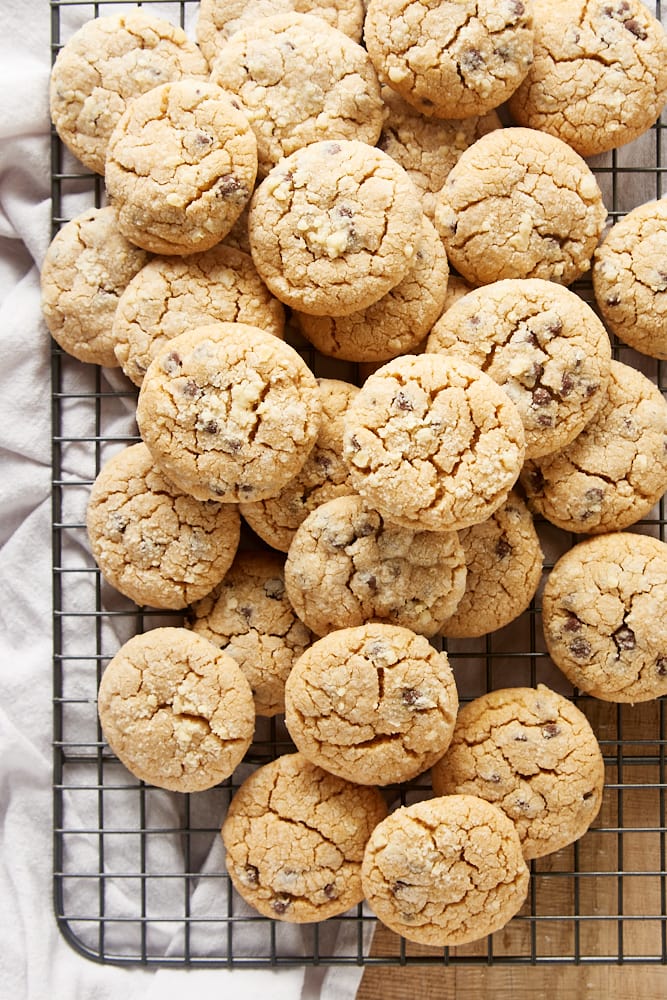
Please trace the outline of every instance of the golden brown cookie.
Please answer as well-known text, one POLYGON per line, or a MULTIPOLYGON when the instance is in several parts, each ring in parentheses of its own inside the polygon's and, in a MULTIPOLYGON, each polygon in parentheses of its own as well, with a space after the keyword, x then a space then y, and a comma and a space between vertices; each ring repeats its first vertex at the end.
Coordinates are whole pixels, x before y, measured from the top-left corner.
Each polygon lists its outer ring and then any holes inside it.
POLYGON ((209 593, 229 569, 237 549, 240 535, 240 519, 236 505, 196 500, 171 483, 157 468, 147 447, 142 443, 124 449, 105 463, 90 492, 86 523, 92 553, 103 575, 115 588, 138 604, 162 608, 179 609, 209 593))
POLYGON ((667 545, 655 538, 627 532, 618 532, 583 541, 567 552, 558 560, 547 580, 543 597, 543 621, 545 640, 552 659, 574 685, 604 701, 636 703, 667 695, 667 545))
POLYGON ((255 771, 240 787, 233 798, 221 830, 226 852, 226 866, 234 887, 251 906, 267 917, 298 923, 319 921, 344 912, 362 900, 360 868, 365 846, 374 827, 386 816, 388 810, 378 789, 357 786, 316 767, 299 753, 280 757, 255 771))
POLYGON ((451 744, 446 754, 431 770, 435 795, 465 794, 478 796, 500 807, 515 824, 525 859, 537 858, 556 851, 580 838, 589 828, 600 808, 604 783, 604 763, 597 739, 586 717, 570 700, 542 685, 536 688, 510 688, 489 692, 466 705, 460 710, 451 744))
POLYGON ((320 391, 313 375, 293 348, 262 330, 242 323, 218 323, 199 327, 164 344, 150 364, 140 391, 137 409, 138 428, 159 467, 179 486, 197 498, 236 502, 275 495, 302 467, 316 439, 321 415, 320 391))
POLYGON ((65 224, 53 239, 46 252, 41 273, 42 311, 49 330, 56 341, 67 352, 82 361, 112 367, 118 364, 114 351, 115 342, 112 332, 112 324, 119 300, 128 283, 147 262, 149 255, 128 241, 119 231, 117 213, 114 207, 90 209, 65 224))
POLYGON ((638 370, 613 360, 604 399, 598 412, 573 442, 561 451, 525 462, 520 476, 531 509, 565 530, 590 534, 621 530, 645 517, 667 488, 667 403, 658 388, 638 370))
POLYGON ((104 735, 111 749, 132 774, 147 783, 174 791, 189 792, 210 788, 231 775, 241 761, 253 738, 255 715, 250 686, 236 663, 204 639, 183 628, 168 627, 155 629, 132 638, 124 644, 105 669, 98 692, 98 712, 104 735))
POLYGON ((193 253, 210 249, 227 234, 250 198, 257 173, 256 140, 247 120, 232 97, 213 84, 187 79, 157 87, 133 100, 120 118, 109 140, 105 170, 105 180, 109 195, 117 209, 121 232, 133 242, 152 252, 167 255, 193 253))
POLYGON ((369 504, 389 520, 408 527, 439 531, 456 530, 484 520, 504 502, 521 469, 525 448, 523 427, 518 411, 505 392, 491 378, 470 364, 432 354, 396 357, 367 379, 345 416, 344 456, 350 467, 352 483, 369 504))
POLYGON ((284 710, 284 684, 295 661, 308 647, 315 638, 296 614, 286 593, 284 575, 284 558, 276 553, 240 551, 224 579, 211 593, 193 605, 189 626, 197 633, 213 643, 236 661, 249 681, 258 715, 272 716, 284 710))
POLYGON ((435 213, 435 224, 443 240, 451 264, 473 285, 486 284, 504 278, 542 278, 568 285, 587 271, 607 216, 595 177, 583 159, 560 139, 532 129, 504 128, 483 136, 463 153, 449 175, 439 195, 435 213))
POLYGON ((285 569, 285 580, 288 596, 299 617, 318 635, 324 635, 335 629, 357 626, 372 621, 402 626, 432 637, 457 606, 464 591, 466 574, 464 554, 456 532, 433 532, 404 528, 385 520, 360 497, 353 495, 331 500, 312 511, 297 531, 290 546, 285 569))
POLYGON ((497 806, 471 795, 453 795, 422 801, 395 811, 375 828, 368 842, 362 866, 362 884, 365 896, 372 910, 389 928, 411 941, 437 947, 454 946, 477 940, 502 928, 521 908, 528 892, 529 872, 522 855, 520 841, 514 825, 497 806))
POLYGON ((311 762, 355 783, 385 785, 409 780, 430 767, 444 753, 451 739, 458 703, 456 685, 446 654, 435 650, 426 639, 405 628, 375 623, 335 631, 314 643, 296 662, 285 685, 286 723, 295 745, 311 762))
POLYGON ((113 335, 115 356, 126 375, 139 387, 150 363, 165 342, 195 327, 215 321, 237 322, 253 325, 282 339, 284 328, 284 308, 270 293, 258 275, 250 257, 230 247, 218 245, 203 253, 190 255, 186 258, 156 258, 141 270, 128 285, 120 299, 114 318, 113 335))

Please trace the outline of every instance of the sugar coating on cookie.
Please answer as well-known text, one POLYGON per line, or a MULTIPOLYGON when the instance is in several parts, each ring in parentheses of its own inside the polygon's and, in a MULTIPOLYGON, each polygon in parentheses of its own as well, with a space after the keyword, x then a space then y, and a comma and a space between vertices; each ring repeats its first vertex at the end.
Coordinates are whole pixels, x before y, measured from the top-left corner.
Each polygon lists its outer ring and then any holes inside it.
POLYGON ((349 469, 342 456, 344 416, 352 400, 358 392, 357 387, 337 379, 318 379, 322 408, 322 417, 316 442, 300 471, 283 488, 276 496, 254 502, 240 503, 240 513, 259 537, 276 549, 287 552, 298 528, 315 508, 328 501, 354 492, 349 476, 349 469))
POLYGON ((305 651, 315 638, 294 611, 286 592, 284 576, 284 558, 276 553, 240 551, 221 583, 192 607, 190 625, 194 632, 212 642, 236 661, 249 681, 258 715, 272 716, 284 710, 284 685, 295 660, 305 651))
POLYGON ((362 362, 387 360, 398 355, 413 352, 441 314, 445 301, 449 271, 447 259, 442 243, 432 224, 424 217, 413 260, 406 276, 383 297, 365 309, 346 316, 333 317, 315 316, 296 312, 297 322, 302 333, 321 353, 341 359, 362 362))
POLYGON ((653 537, 624 532, 618 532, 582 541, 560 558, 548 577, 543 596, 543 618, 544 634, 550 656, 574 686, 605 701, 636 703, 667 695, 667 545, 653 537))
POLYGON ((395 358, 367 379, 345 417, 344 456, 350 467, 353 486, 386 518, 405 526, 437 531, 456 530, 484 520, 504 502, 521 469, 525 448, 523 427, 518 411, 505 392, 491 378, 470 364, 432 354, 395 358))
POLYGON ((404 170, 384 152, 355 140, 314 142, 282 160, 258 187, 251 201, 249 220, 251 252, 258 271, 273 293, 282 301, 296 309, 317 315, 346 315, 364 308, 381 298, 406 276, 414 256, 421 228, 422 212, 416 190, 404 170))
POLYGON ((515 826, 497 806, 471 795, 447 795, 399 808, 377 826, 369 839, 362 866, 362 884, 367 901, 378 918, 391 929, 411 941, 432 946, 455 946, 477 940, 502 928, 519 910, 527 897, 529 873, 515 826))
POLYGON ((663 27, 640 0, 558 0, 535 0, 535 18, 534 61, 526 77, 510 99, 510 110, 516 123, 546 131, 562 139, 583 156, 591 156, 620 146, 637 138, 656 121, 667 99, 667 40, 663 27))
POLYGON ((363 899, 360 872, 364 849, 374 827, 387 816, 387 807, 378 789, 358 786, 326 772, 298 753, 283 756, 256 770, 240 787, 233 798, 221 830, 226 852, 226 866, 234 887, 251 906, 267 917, 298 923, 319 921, 344 912, 363 899))
POLYGON ((114 587, 140 605, 178 609, 204 596, 219 582, 232 564, 240 538, 240 518, 235 505, 197 500, 174 485, 157 468, 147 447, 141 442, 123 450, 106 462, 94 483, 89 496, 86 523, 92 553, 104 576, 114 587))
POLYGON ((458 706, 457 688, 446 654, 435 650, 426 639, 408 629, 386 624, 369 623, 361 626, 337 630, 318 640, 297 660, 286 682, 286 723, 295 745, 309 759, 332 773, 360 784, 383 785, 410 780, 433 764, 444 753, 450 742, 458 706))
POLYGON ((541 278, 568 285, 587 271, 607 216, 597 181, 584 160, 559 138, 535 130, 513 127, 494 131, 479 139, 462 154, 439 194, 435 214, 435 224, 445 245, 450 262, 473 285, 486 284, 504 278, 541 278))
POLYGON ((439 633, 450 638, 470 638, 485 635, 509 624, 527 609, 540 584, 543 562, 543 554, 530 511, 516 491, 512 490, 504 504, 485 521, 460 531, 459 538, 464 554, 466 569, 465 590, 453 614, 442 623, 439 633))
POLYGON ((244 28, 255 25, 259 19, 294 11, 317 16, 329 25, 339 30, 358 43, 361 38, 364 15, 364 6, 362 0, 201 0, 196 30, 197 42, 208 61, 211 65, 222 48, 234 34, 244 28))
POLYGON ((302 467, 316 439, 321 417, 320 392, 315 378, 294 348, 263 331, 243 323, 218 323, 196 328, 166 343, 151 362, 140 391, 137 409, 137 421, 141 435, 156 461, 168 477, 196 498, 236 502, 275 495, 302 467))
POLYGON ((183 258, 158 258, 153 260, 135 276, 123 293, 114 316, 113 335, 115 357, 125 373, 135 384, 140 386, 150 362, 167 341, 195 327, 215 321, 248 323, 282 339, 284 328, 284 308, 269 292, 257 273, 250 256, 230 247, 218 245, 200 254, 193 254, 183 258))
POLYGON ((500 118, 494 110, 482 116, 472 116, 462 119, 427 118, 406 102, 388 86, 382 86, 381 91, 384 108, 384 119, 378 146, 394 159, 405 169, 420 194, 423 210, 429 219, 433 220, 437 193, 445 183, 448 174, 464 150, 483 135, 501 126, 500 118))
POLYGON ((427 351, 465 360, 486 372, 504 389, 519 410, 525 431, 527 458, 548 454, 563 447, 575 438, 600 407, 606 386, 611 358, 611 345, 604 326, 590 307, 578 296, 557 284, 540 279, 505 279, 474 290, 446 311, 435 324, 428 339, 427 351))
POLYGON ((120 118, 109 140, 105 171, 106 188, 118 211, 120 229, 128 239, 155 254, 187 254, 210 249, 227 234, 251 196, 257 173, 257 153, 255 136, 235 99, 213 84, 188 79, 156 87, 132 101, 120 118))
POLYGON ((112 332, 112 324, 119 300, 128 283, 149 260, 148 254, 128 241, 120 232, 115 207, 90 209, 66 223, 56 235, 48 247, 41 270, 42 311, 49 330, 56 341, 65 351, 81 361, 113 367, 118 365, 114 351, 115 342, 112 332))
POLYGON ((188 40, 184 31, 164 20, 137 10, 124 14, 96 18, 83 25, 60 50, 51 73, 49 96, 51 118, 62 141, 89 169, 104 175, 107 147, 111 133, 131 100, 163 83, 187 77, 204 79, 209 71, 206 62, 196 45, 188 40))
POLYGON ((525 463, 520 477, 530 508, 565 530, 593 534, 620 530, 638 521, 647 514, 667 489, 667 403, 658 388, 637 369, 612 360, 605 397, 599 410, 574 441, 562 450, 525 463))
POLYGON ((324 635, 335 629, 357 626, 369 621, 380 621, 405 627, 427 636, 435 635, 444 620, 454 611, 464 591, 466 572, 464 555, 456 532, 433 532, 403 528, 385 520, 359 497, 353 495, 332 500, 316 508, 298 529, 290 546, 285 569, 285 581, 289 598, 300 617, 317 635, 324 635))
POLYGON ((310 15, 293 12, 262 18, 238 31, 219 53, 212 66, 211 80, 237 98, 257 138, 259 174, 266 175, 279 160, 308 144, 321 140, 356 139, 373 145, 379 137, 382 125, 383 109, 378 79, 366 50, 335 28, 310 15))
POLYGON ((613 226, 595 253, 592 275, 596 301, 608 328, 625 343, 644 354, 667 360, 667 197, 638 207, 613 226))
POLYGON ((516 826, 525 859, 542 857, 574 842, 587 831, 600 809, 604 783, 604 762, 597 739, 586 717, 570 700, 542 685, 532 688, 510 688, 489 692, 466 705, 460 710, 451 744, 446 754, 430 769, 435 795, 466 794, 478 796, 500 807, 516 826))
POLYGON ((204 639, 183 628, 158 628, 134 637, 124 644, 105 669, 98 692, 98 712, 104 735, 111 749, 132 774, 152 785, 174 791, 189 792, 210 788, 231 775, 243 758, 253 738, 255 715, 250 686, 236 662, 204 639))

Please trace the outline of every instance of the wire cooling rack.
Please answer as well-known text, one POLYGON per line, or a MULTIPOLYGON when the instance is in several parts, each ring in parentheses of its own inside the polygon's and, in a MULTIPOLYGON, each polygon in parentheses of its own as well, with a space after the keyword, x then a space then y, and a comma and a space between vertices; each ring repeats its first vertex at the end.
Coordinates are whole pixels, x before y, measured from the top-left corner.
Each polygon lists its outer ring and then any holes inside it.
MULTIPOLYGON (((134 415, 136 391, 118 371, 106 371, 74 361, 54 345, 52 358, 53 467, 54 745, 54 897, 58 925, 73 947, 92 959, 119 964, 257 967, 330 964, 667 963, 666 717, 664 700, 637 706, 602 704, 571 689, 547 657, 542 636, 539 595, 519 621, 482 640, 450 641, 448 650, 463 701, 502 686, 546 684, 572 697, 593 723, 605 757, 606 785, 602 810, 590 831, 577 844, 532 863, 531 889, 525 906, 504 930, 476 944, 455 949, 419 948, 384 930, 368 953, 374 917, 363 907, 323 924, 297 927, 260 917, 233 894, 225 871, 219 828, 231 795, 251 769, 293 749, 281 719, 259 721, 255 742, 236 774, 216 789, 191 795, 173 794, 138 783, 113 756, 102 738, 96 711, 97 687, 105 665, 129 636, 165 624, 180 624, 179 616, 134 606, 104 583, 88 551, 84 521, 88 491, 102 464, 114 451, 138 439, 134 415)), ((665 194, 665 122, 629 146, 591 161, 613 222, 638 204, 665 194)), ((103 182, 72 159, 53 134, 52 145, 52 233, 68 219, 103 200, 103 182)), ((83 21, 136 5, 51 0, 52 56, 83 21)), ((545 572, 577 539, 541 521, 537 525, 546 558, 545 572)), ((294 341, 318 375, 358 380, 357 368, 321 358, 303 342, 294 341)), ((143 3, 192 34, 198 3, 143 3)), ((639 368, 665 390, 664 366, 615 343, 614 356, 639 368)), ((665 538, 666 524, 664 502, 633 529, 665 538)), ((389 790, 401 802, 431 794, 426 778, 406 788, 389 790)), ((582 282, 575 289, 590 303, 590 283, 582 282)))

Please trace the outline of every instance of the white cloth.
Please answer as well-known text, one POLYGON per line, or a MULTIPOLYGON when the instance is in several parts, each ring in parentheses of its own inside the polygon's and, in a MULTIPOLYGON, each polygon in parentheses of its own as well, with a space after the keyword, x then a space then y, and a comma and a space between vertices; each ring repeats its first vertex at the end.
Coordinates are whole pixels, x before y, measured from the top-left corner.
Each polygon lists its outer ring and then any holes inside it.
MULTIPOLYGON (((79 955, 62 939, 52 909, 52 736, 50 340, 40 314, 39 267, 50 238, 50 148, 47 98, 50 63, 49 8, 45 0, 3 0, 0 46, 0 333, 2 389, 0 393, 0 665, 3 696, 0 705, 0 810, 2 818, 2 852, 0 860, 0 979, 3 995, 26 1000, 139 1000, 181 998, 186 988, 202 1000, 224 996, 286 1000, 318 996, 346 1000, 355 995, 361 973, 359 968, 259 970, 202 970, 126 968, 97 964, 79 955)), ((182 926, 158 922, 151 926, 152 944, 167 956, 182 954, 182 926)), ((219 912, 218 881, 202 879, 193 898, 198 913, 219 912)), ((66 450, 66 474, 89 475, 89 448, 73 446, 66 450)), ((356 927, 342 925, 337 940, 326 940, 327 950, 356 954, 356 927)), ((150 806, 159 822, 169 826, 177 798, 158 791, 150 806)), ((201 860, 203 873, 219 871, 223 861, 220 837, 212 837, 201 860)), ((84 837, 71 847, 76 866, 85 869, 90 851, 95 868, 96 837, 84 837)), ((303 955, 307 952, 308 932, 283 924, 290 954, 303 955)), ((110 838, 104 862, 113 865, 137 847, 132 838, 121 838, 115 849, 110 838)), ((132 410, 120 402, 111 418, 115 432, 132 434, 132 410)), ((67 798, 67 822, 91 823, 84 804, 71 794, 67 798)), ((107 914, 123 913, 127 902, 121 884, 107 891, 107 914)), ((160 865, 183 864, 175 841, 165 838, 160 865)), ((86 414, 73 404, 67 410, 68 427, 86 432, 86 414)), ((165 879, 154 902, 168 914, 172 900, 169 879, 165 879)), ((83 910, 98 889, 93 883, 79 885, 77 905, 83 910)), ((82 545, 65 552, 72 565, 84 565, 88 557, 82 545)), ((63 19, 91 17, 92 7, 63 8, 63 19)), ((72 680, 90 698, 90 672, 72 680)), ((258 942, 251 932, 243 939, 244 953, 252 954, 258 942)), ((132 824, 120 796, 116 820, 132 824)), ((219 953, 220 942, 202 942, 199 947, 219 953)), ((112 372, 108 377, 115 387, 122 385, 122 376, 112 372)), ((323 931, 323 942, 338 930, 334 923, 323 931)), ((108 929, 108 944, 124 928, 108 929)), ((70 638, 70 651, 80 638, 75 631, 70 638)), ((81 367, 81 385, 90 376, 81 367)))

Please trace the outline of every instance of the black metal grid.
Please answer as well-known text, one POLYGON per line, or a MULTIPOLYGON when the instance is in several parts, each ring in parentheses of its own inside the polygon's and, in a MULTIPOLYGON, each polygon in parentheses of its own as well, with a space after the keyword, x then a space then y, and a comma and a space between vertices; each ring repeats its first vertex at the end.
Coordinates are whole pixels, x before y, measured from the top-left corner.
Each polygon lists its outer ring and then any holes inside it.
MULTIPOLYGON (((281 720, 260 720, 254 744, 240 770, 220 787, 194 795, 176 795, 138 783, 115 759, 104 743, 97 718, 96 693, 102 670, 126 638, 156 626, 181 622, 178 616, 133 605, 105 585, 87 549, 84 521, 88 491, 104 459, 138 437, 132 414, 137 393, 121 375, 77 363, 54 345, 52 350, 54 693, 54 894, 57 923, 74 948, 94 960, 119 964, 257 967, 330 964, 667 963, 667 724, 664 700, 640 707, 604 704, 571 689, 550 662, 541 637, 540 594, 518 622, 484 639, 450 642, 448 650, 463 701, 502 686, 545 683, 572 697, 593 722, 605 756, 606 786, 602 810, 588 834, 575 845, 532 863, 531 889, 525 907, 504 930, 471 946, 451 950, 418 948, 393 935, 371 956, 367 953, 373 917, 364 907, 321 925, 294 927, 258 916, 233 895, 216 846, 226 803, 249 769, 293 748, 281 720), (627 816, 641 810, 642 824, 630 825, 627 816)), ((638 204, 667 193, 664 120, 634 144, 591 160, 613 222, 638 204)), ((75 162, 52 134, 52 233, 70 217, 103 200, 103 182, 75 162)), ((135 4, 51 0, 52 56, 81 22, 135 4)), ((143 5, 193 31, 197 0, 161 3, 147 0, 143 5)), ((543 522, 537 525, 546 555, 545 572, 576 539, 543 522)), ((304 342, 295 343, 318 374, 356 380, 357 368, 320 358, 304 342)), ((614 356, 641 369, 666 391, 664 366, 615 343, 614 356)), ((666 538, 667 525, 663 502, 633 529, 666 538)), ((430 794, 426 778, 392 792, 403 801, 430 794)), ((591 302, 590 282, 580 282, 575 289, 591 302)), ((647 5, 661 16, 660 3, 647 5)))

